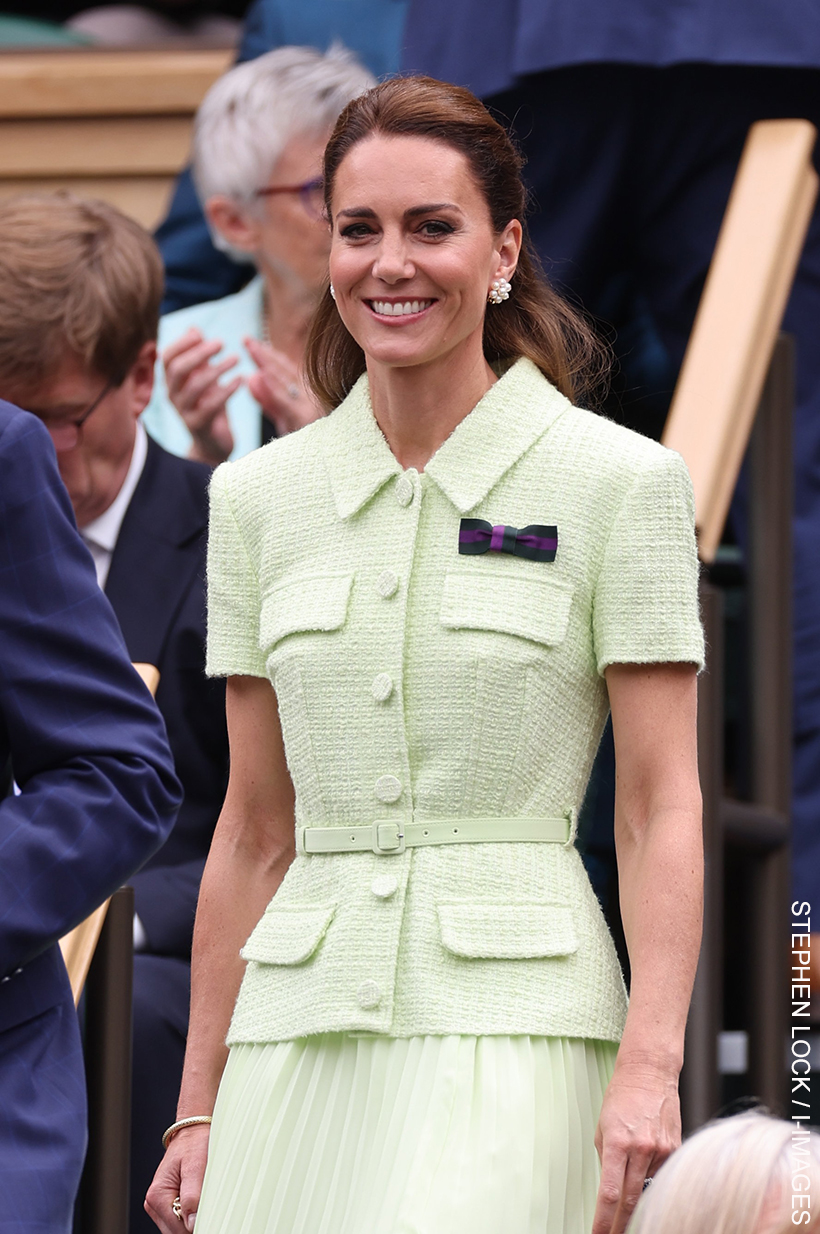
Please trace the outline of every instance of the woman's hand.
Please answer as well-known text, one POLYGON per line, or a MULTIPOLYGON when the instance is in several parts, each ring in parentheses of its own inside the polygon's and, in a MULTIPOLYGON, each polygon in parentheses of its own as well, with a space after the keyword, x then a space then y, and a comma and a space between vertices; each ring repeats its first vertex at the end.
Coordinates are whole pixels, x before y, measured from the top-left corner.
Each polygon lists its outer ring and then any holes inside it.
POLYGON ((206 1164, 209 1138, 209 1126, 200 1124, 182 1129, 172 1139, 147 1194, 144 1208, 163 1234, 182 1234, 182 1229, 192 1232, 201 1193, 206 1164), (182 1222, 174 1213, 173 1204, 177 1197, 181 1198, 182 1222))
POLYGON ((649 1064, 638 1065, 618 1062, 605 1095, 595 1139, 602 1166, 600 1186, 591 1234, 623 1234, 641 1194, 645 1177, 651 1177, 680 1143, 681 1129, 677 1074, 649 1064))
POLYGON ((237 376, 221 385, 220 378, 236 365, 238 357, 230 355, 217 363, 212 363, 213 357, 223 349, 220 340, 206 341, 200 331, 191 326, 178 340, 163 351, 162 355, 169 397, 182 418, 193 439, 190 457, 216 466, 230 456, 234 443, 227 413, 227 401, 243 383, 243 377, 237 376))
POLYGON ((279 436, 292 432, 321 417, 322 411, 304 386, 297 367, 290 358, 280 351, 251 338, 245 338, 244 342, 259 371, 248 378, 248 386, 252 395, 261 406, 264 414, 274 425, 279 436))

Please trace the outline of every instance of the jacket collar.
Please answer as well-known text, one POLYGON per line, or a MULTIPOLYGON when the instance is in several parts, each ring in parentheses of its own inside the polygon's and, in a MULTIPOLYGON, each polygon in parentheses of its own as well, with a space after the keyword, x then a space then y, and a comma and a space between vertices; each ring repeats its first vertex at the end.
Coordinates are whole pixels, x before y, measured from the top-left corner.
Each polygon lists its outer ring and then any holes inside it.
POLYGON ((343 520, 353 515, 393 476, 401 474, 402 468, 391 451, 374 417, 371 406, 367 376, 362 375, 343 402, 321 424, 323 431, 321 437, 325 461, 338 514, 343 520))
MULTIPOLYGON (((430 459, 424 471, 462 514, 476 507, 514 464, 571 405, 527 358, 520 358, 505 372, 430 459)), ((356 513, 390 478, 402 472, 373 415, 366 376, 362 376, 339 408, 327 418, 323 441, 325 460, 339 516, 344 519, 356 513)))

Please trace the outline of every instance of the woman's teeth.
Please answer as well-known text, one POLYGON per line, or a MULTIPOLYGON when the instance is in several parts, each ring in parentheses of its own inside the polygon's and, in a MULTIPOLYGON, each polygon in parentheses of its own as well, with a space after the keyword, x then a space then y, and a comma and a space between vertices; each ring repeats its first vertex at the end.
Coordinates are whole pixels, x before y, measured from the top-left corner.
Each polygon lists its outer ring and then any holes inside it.
POLYGON ((397 316, 417 313, 426 309, 432 304, 434 300, 415 300, 401 303, 382 302, 376 301, 371 302, 374 312, 379 315, 397 316))

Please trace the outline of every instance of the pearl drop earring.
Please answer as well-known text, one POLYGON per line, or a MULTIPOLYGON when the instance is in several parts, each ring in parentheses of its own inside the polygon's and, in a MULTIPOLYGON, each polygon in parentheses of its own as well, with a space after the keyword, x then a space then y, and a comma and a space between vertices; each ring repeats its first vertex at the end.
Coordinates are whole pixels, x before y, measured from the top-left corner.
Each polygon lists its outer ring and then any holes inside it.
POLYGON ((492 282, 490 290, 488 294, 488 301, 493 304, 499 304, 508 299, 512 287, 511 283, 502 277, 499 277, 492 282))
POLYGON ((330 293, 334 301, 336 300, 336 295, 335 290, 332 284, 332 282, 329 287, 330 293))

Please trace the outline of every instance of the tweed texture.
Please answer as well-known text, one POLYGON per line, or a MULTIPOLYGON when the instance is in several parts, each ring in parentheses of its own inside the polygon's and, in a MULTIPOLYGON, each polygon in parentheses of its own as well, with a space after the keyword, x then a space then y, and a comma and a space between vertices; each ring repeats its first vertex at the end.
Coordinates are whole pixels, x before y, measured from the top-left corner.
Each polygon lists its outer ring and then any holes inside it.
MULTIPOLYGON (((373 417, 365 377, 331 416, 214 473, 209 561, 209 673, 266 676, 276 690, 299 824, 327 826, 451 817, 572 816, 580 805, 608 710, 603 670, 612 662, 703 662, 691 485, 681 457, 594 414, 575 408, 526 360, 520 360, 496 383, 420 473, 400 469, 373 417), (558 525, 556 561, 536 562, 504 554, 458 556, 459 521, 466 515, 515 526, 558 525)), ((273 1041, 327 1031, 367 1031, 401 1037, 423 1034, 527 1034, 619 1040, 626 999, 614 948, 579 857, 571 844, 495 843, 409 850, 389 857, 366 852, 297 857, 243 952, 248 963, 228 1038, 229 1043, 273 1041)))

